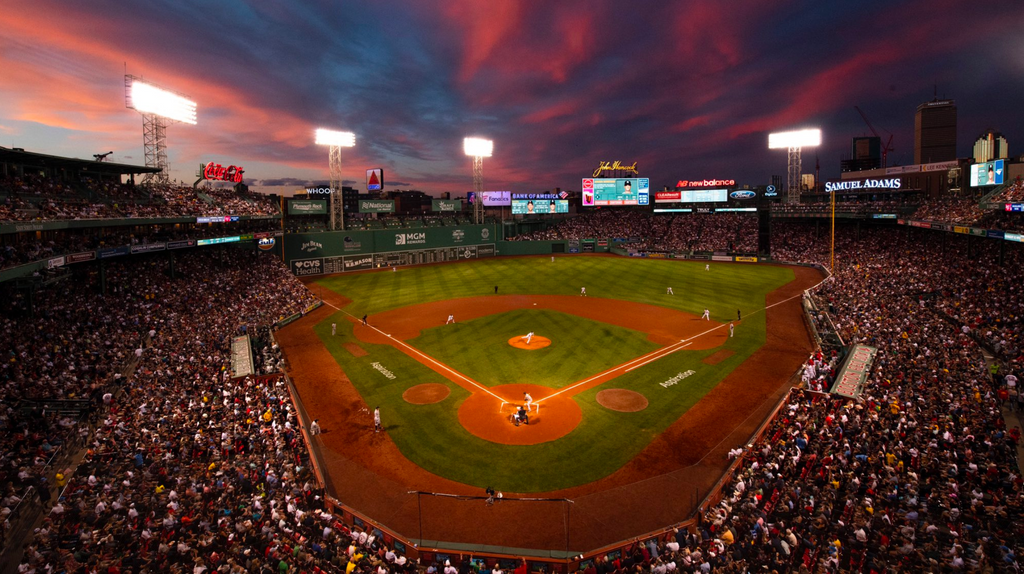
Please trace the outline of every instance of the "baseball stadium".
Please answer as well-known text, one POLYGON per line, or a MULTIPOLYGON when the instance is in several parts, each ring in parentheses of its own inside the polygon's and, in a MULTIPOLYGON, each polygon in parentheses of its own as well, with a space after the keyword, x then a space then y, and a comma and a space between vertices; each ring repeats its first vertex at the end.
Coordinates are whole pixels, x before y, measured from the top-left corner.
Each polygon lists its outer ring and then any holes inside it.
MULTIPOLYGON (((996 36, 1003 27, 958 7, 896 2, 898 59, 877 50, 833 66, 802 59, 812 79, 776 92, 774 55, 848 50, 829 40, 793 40, 795 48, 731 37, 730 26, 757 11, 756 28, 812 29, 751 6, 727 15, 719 7, 659 6, 646 15, 568 3, 525 9, 521 2, 420 7, 356 2, 342 7, 224 5, 199 22, 182 7, 116 7, 122 18, 41 1, 38 6, 11 6, 0 49, 0 283, 0 573, 561 574, 1019 572, 1024 542, 1024 477, 1021 444, 1024 302, 1024 158, 1009 155, 1006 135, 986 126, 1020 112, 1005 87, 974 81, 958 107, 915 71, 931 58, 970 78, 961 61, 995 61, 996 42, 966 42, 934 14, 948 9, 996 36), (868 68, 928 86, 930 102, 894 82, 876 102, 900 137, 875 126, 846 79, 868 68), (637 22, 661 32, 629 46, 606 46, 605 21, 626 32, 637 22), (957 121, 983 133, 970 142, 957 137, 957 121), (701 68, 705 55, 736 75, 701 68), (910 115, 915 105, 913 161, 909 157, 910 115), (739 54, 760 46, 754 65, 739 54)), ((809 18, 868 51, 864 30, 836 24, 838 7, 817 7, 809 18)))

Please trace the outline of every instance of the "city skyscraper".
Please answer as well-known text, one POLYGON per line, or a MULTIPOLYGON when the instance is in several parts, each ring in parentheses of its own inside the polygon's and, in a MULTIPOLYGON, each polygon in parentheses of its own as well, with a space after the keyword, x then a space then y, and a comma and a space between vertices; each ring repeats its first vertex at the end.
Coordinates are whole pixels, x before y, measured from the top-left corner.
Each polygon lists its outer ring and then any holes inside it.
POLYGON ((950 161, 957 159, 956 142, 957 118, 957 109, 954 100, 940 100, 936 99, 918 106, 915 116, 915 125, 914 164, 950 161))

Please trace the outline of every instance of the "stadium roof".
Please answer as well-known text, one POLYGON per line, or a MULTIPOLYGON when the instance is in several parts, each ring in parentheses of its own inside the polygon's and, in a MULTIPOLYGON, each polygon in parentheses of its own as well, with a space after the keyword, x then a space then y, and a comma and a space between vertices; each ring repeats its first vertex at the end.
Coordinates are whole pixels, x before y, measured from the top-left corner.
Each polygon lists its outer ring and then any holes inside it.
POLYGON ((107 176, 127 174, 158 173, 159 168, 64 157, 26 151, 20 148, 10 148, 0 147, 0 164, 21 165, 26 167, 35 168, 79 172, 83 175, 93 174, 107 176))

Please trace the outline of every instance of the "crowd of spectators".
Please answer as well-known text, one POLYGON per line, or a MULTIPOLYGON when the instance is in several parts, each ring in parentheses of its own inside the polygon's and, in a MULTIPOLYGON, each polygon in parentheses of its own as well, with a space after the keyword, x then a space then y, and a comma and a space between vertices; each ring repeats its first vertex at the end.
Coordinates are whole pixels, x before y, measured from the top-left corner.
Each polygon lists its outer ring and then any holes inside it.
MULTIPOLYGON (((231 572, 315 571, 404 572, 417 568, 367 533, 351 532, 334 522, 309 471, 307 450, 279 371, 281 360, 267 327, 279 318, 308 306, 315 298, 271 257, 230 249, 188 254, 178 266, 181 278, 170 279, 157 258, 110 263, 106 296, 82 282, 44 295, 35 302, 43 315, 19 317, 15 308, 0 316, 2 329, 28 335, 0 341, 0 381, 5 404, 17 397, 88 397, 104 409, 87 439, 88 451, 82 467, 61 477, 64 496, 52 501, 50 486, 38 479, 47 451, 81 433, 82 423, 54 416, 31 422, 9 407, 0 419, 0 439, 7 442, 2 471, 13 486, 35 485, 49 514, 27 547, 21 571, 216 571, 231 572), (251 333, 260 375, 234 380, 228 375, 230 336, 251 333), (139 362, 131 375, 119 379, 124 363, 139 362)), ((1021 399, 1012 383, 1020 373, 1024 299, 1016 288, 1024 277, 1024 253, 1015 245, 1000 256, 997 244, 983 241, 968 250, 967 235, 936 241, 935 231, 839 226, 834 273, 811 296, 845 341, 873 346, 879 350, 861 395, 855 400, 827 395, 840 361, 831 350, 811 356, 802 372, 806 389, 794 391, 757 441, 732 452, 740 461, 719 502, 700 515, 696 531, 681 530, 633 548, 616 561, 598 560, 584 574, 777 571, 1017 571, 1024 531, 1024 491, 1016 453, 1020 429, 1006 427, 999 404, 1021 399), (986 362, 981 343, 992 349, 995 369, 986 362)), ((779 223, 772 228, 776 259, 827 263, 829 243, 815 236, 814 225, 779 223)), ((670 238, 680 216, 640 219, 614 214, 601 229, 641 229, 670 238)), ((747 222, 716 220, 698 227, 728 237, 747 222)), ((0 505, 18 505, 22 491, 12 486, 0 505)))
POLYGON ((5 444, 2 470, 8 490, 2 502, 6 509, 18 504, 27 484, 33 486, 48 516, 27 547, 21 571, 94 571, 118 568, 127 571, 180 571, 184 566, 249 572, 340 560, 351 539, 331 533, 332 521, 318 514, 324 502, 309 471, 308 456, 287 391, 278 373, 282 359, 266 328, 281 318, 309 307, 316 299, 275 258, 246 250, 212 248, 180 256, 175 279, 168 276, 166 263, 158 258, 107 264, 108 293, 99 296, 90 281, 75 281, 35 295, 36 315, 28 315, 18 297, 6 299, 1 328, 20 336, 0 339, 0 379, 4 408, 0 438, 5 444), (87 398, 101 410, 90 435, 87 422, 20 412, 14 401, 43 397, 53 399, 87 398), (46 453, 83 429, 88 436, 85 461, 75 472, 62 470, 57 476, 59 500, 43 478, 46 453), (230 378, 230 338, 248 331, 252 336, 260 377, 230 378), (125 376, 124 365, 136 361, 135 371, 125 376))
POLYGON ((664 251, 669 252, 712 251, 755 252, 757 247, 757 219, 755 215, 741 213, 685 214, 651 214, 640 211, 624 211, 605 209, 562 220, 549 228, 515 236, 511 240, 558 240, 592 238, 616 238, 633 239, 628 248, 635 250, 664 251))
POLYGON ((41 221, 107 218, 150 218, 229 215, 262 216, 279 214, 278 205, 267 196, 250 192, 238 192, 231 188, 203 187, 195 189, 187 185, 157 184, 143 187, 118 182, 86 181, 73 184, 38 176, 27 175, 0 180, 0 221, 41 221))
MULTIPOLYGON (((764 566, 777 571, 1017 571, 1022 535, 1022 486, 1016 451, 1020 429, 1007 429, 999 407, 1008 377, 992 376, 975 335, 988 329, 988 322, 1013 322, 1013 338, 1019 333, 1020 308, 1010 285, 1020 283, 1021 265, 999 265, 989 252, 967 252, 966 244, 937 242, 932 234, 908 234, 902 229, 875 229, 862 234, 842 228, 835 272, 814 295, 819 308, 829 310, 846 343, 863 343, 879 349, 862 395, 856 401, 813 392, 794 392, 758 441, 742 451, 737 473, 724 489, 722 501, 701 517, 700 536, 685 536, 671 559, 678 563, 679 553, 693 555, 711 571, 741 571, 764 566)), ((807 226, 779 224, 774 240, 784 246, 786 260, 824 262, 828 251, 807 226)), ((1020 371, 1019 346, 1000 353, 1004 372, 1020 371)), ((833 373, 832 367, 820 365, 826 388, 833 373)))
POLYGON ((930 201, 921 205, 910 218, 920 220, 924 220, 956 224, 970 225, 976 223, 985 213, 980 207, 977 198, 950 197, 930 201))
POLYGON ((66 254, 115 247, 189 239, 197 239, 265 232, 277 232, 281 225, 275 220, 247 220, 235 223, 198 224, 191 226, 176 224, 148 226, 144 234, 126 227, 110 228, 95 228, 49 231, 44 239, 37 239, 35 233, 8 234, 0 238, 0 270, 66 254))
POLYGON ((1012 203, 1017 202, 1024 202, 1024 181, 1019 177, 1001 193, 991 200, 994 202, 1008 202, 1012 203))

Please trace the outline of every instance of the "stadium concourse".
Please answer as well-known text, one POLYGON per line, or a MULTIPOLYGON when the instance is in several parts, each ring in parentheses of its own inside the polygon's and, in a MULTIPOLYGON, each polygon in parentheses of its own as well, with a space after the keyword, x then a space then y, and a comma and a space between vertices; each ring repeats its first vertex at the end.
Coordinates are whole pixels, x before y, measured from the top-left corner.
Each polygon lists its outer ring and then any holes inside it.
MULTIPOLYGON (((37 316, 26 315, 22 298, 4 297, 1 328, 11 336, 0 339, 0 382, 6 407, 0 417, 4 524, 33 509, 44 514, 24 543, 18 572, 161 572, 165 571, 274 572, 469 572, 479 566, 454 560, 450 565, 411 562, 368 533, 345 529, 327 509, 282 378, 280 359, 266 332, 277 320, 307 307, 315 299, 275 258, 244 249, 183 254, 174 278, 154 256, 107 263, 105 296, 87 281, 59 284, 36 294, 37 316), (231 335, 255 334, 260 375, 233 381, 226 376, 231 335), (77 419, 60 412, 15 411, 13 398, 86 400, 97 408, 93 416, 77 419), (56 450, 78 454, 56 470, 47 464, 56 450)), ((861 398, 851 400, 796 389, 753 445, 735 445, 739 464, 716 503, 699 515, 696 526, 633 545, 614 561, 604 557, 584 565, 585 574, 776 571, 1017 571, 1022 542, 1022 484, 1017 455, 1020 429, 1003 421, 1021 402, 1015 383, 1020 374, 1024 257, 1019 246, 1008 246, 1001 264, 996 243, 977 242, 969 252, 966 235, 939 241, 935 232, 902 227, 840 227, 835 274, 812 297, 846 342, 874 345, 880 351, 861 398)), ((684 219, 602 214, 565 221, 562 237, 579 225, 596 236, 651 233, 650 245, 672 248, 733 242, 746 220, 701 222, 715 239, 684 234, 684 219)), ((775 259, 826 263, 827 245, 810 224, 774 224, 775 259)), ((828 388, 836 365, 834 349, 826 349, 804 376, 811 388, 828 388)))

